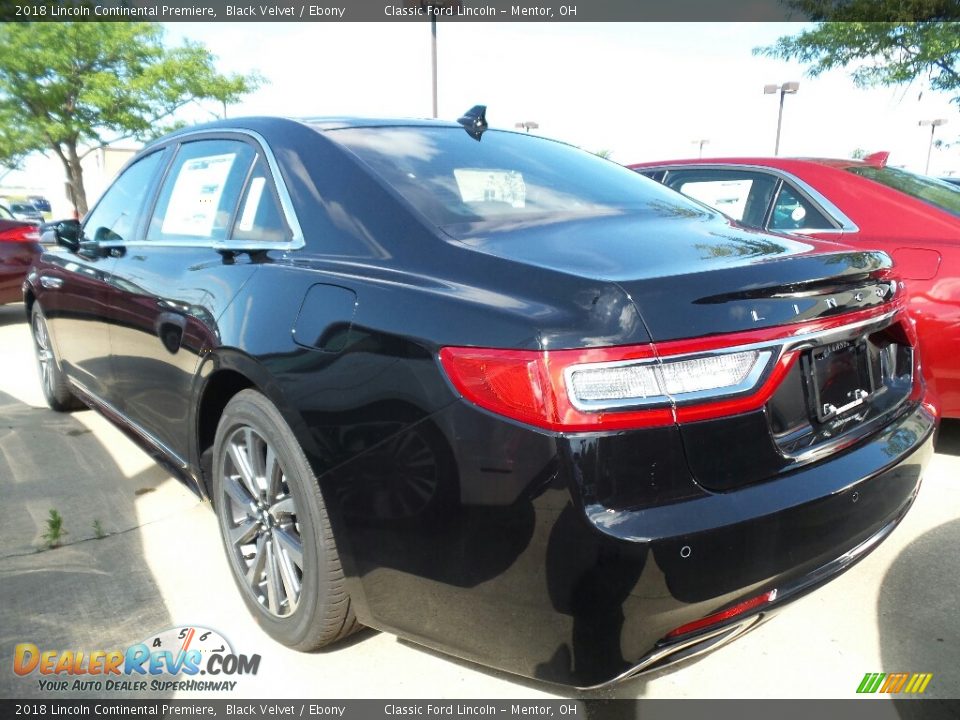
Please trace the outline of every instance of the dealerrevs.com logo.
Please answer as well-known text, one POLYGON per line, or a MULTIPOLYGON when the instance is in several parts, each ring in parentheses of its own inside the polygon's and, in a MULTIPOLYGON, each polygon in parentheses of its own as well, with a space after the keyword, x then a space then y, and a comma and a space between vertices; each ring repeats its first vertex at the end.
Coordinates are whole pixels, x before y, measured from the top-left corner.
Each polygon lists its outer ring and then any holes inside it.
POLYGON ((227 639, 213 629, 196 626, 183 626, 169 629, 124 649, 86 651, 43 649, 32 643, 20 643, 15 646, 13 670, 16 675, 23 677, 36 677, 41 692, 68 692, 85 691, 110 692, 233 691, 237 684, 236 676, 257 675, 261 659, 259 654, 237 654, 227 639))

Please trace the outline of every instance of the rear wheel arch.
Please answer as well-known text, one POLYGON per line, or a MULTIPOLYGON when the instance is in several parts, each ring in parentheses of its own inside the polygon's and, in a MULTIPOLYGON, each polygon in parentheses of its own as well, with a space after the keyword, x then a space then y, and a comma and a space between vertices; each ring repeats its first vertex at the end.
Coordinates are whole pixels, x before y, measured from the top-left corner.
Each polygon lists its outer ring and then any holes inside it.
POLYGON ((210 498, 212 487, 210 473, 213 447, 219 422, 227 405, 234 396, 243 390, 250 389, 258 391, 274 404, 294 431, 302 447, 307 439, 304 435, 298 413, 285 399, 281 390, 269 373, 255 358, 233 349, 220 349, 206 360, 198 376, 200 380, 194 405, 193 457, 200 472, 204 491, 210 498))

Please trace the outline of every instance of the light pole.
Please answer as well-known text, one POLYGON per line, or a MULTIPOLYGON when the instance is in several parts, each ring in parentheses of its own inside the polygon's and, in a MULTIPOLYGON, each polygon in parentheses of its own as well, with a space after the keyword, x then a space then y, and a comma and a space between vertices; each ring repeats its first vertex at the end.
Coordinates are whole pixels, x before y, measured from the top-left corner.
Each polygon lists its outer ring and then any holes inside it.
POLYGON ((710 143, 709 139, 701 139, 697 140, 692 140, 691 143, 699 146, 699 158, 703 158, 703 149, 704 145, 710 143))
POLYGON ((794 81, 781 84, 783 85, 769 84, 765 85, 763 90, 764 94, 774 94, 779 91, 780 95, 777 128, 775 147, 775 156, 779 154, 779 147, 783 114, 784 98, 786 94, 796 94, 799 87, 799 82, 794 81))
POLYGON ((515 128, 521 128, 525 129, 528 134, 531 129, 539 129, 539 124, 535 121, 524 121, 515 123, 515 128))
POLYGON ((431 69, 432 91, 432 118, 438 118, 438 78, 437 27, 437 14, 438 10, 458 9, 462 4, 462 0, 407 0, 406 6, 411 6, 419 5, 421 12, 429 14, 431 25, 431 69))
POLYGON ((929 126, 931 127, 925 170, 925 174, 929 176, 929 171, 932 149, 934 141, 934 136, 936 127, 946 124, 948 119, 942 119, 924 120, 919 121, 918 126, 929 126))
POLYGON ((431 15, 431 59, 432 81, 432 116, 434 119, 438 118, 438 94, 437 71, 437 23, 435 15, 431 15))

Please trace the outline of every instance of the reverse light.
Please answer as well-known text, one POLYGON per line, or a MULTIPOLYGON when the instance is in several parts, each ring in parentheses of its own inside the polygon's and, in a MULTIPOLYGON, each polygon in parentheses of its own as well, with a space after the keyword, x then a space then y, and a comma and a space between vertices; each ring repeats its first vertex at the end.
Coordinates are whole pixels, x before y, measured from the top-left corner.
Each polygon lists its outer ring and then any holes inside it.
POLYGON ((566 386, 574 406, 584 410, 695 399, 700 397, 735 394, 748 391, 756 385, 772 358, 772 351, 747 350, 733 353, 721 353, 687 359, 674 360, 665 358, 658 362, 597 364, 572 366, 565 371, 566 386))

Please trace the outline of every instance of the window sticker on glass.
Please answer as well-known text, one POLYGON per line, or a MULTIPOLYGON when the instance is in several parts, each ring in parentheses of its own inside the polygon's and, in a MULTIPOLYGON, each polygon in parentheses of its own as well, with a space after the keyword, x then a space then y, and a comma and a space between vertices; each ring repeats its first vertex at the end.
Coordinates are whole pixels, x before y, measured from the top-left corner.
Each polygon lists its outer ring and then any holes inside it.
POLYGON ((266 182, 266 178, 262 177, 256 177, 251 180, 246 201, 241 216, 238 227, 240 231, 248 232, 252 230, 266 182))
POLYGON ((469 168, 457 168, 453 170, 462 201, 468 203, 503 203, 515 208, 524 208, 526 203, 526 189, 522 174, 512 170, 469 168))
POLYGON ((182 166, 176 179, 161 229, 164 234, 197 237, 211 237, 225 183, 236 156, 235 152, 189 160, 182 166))

